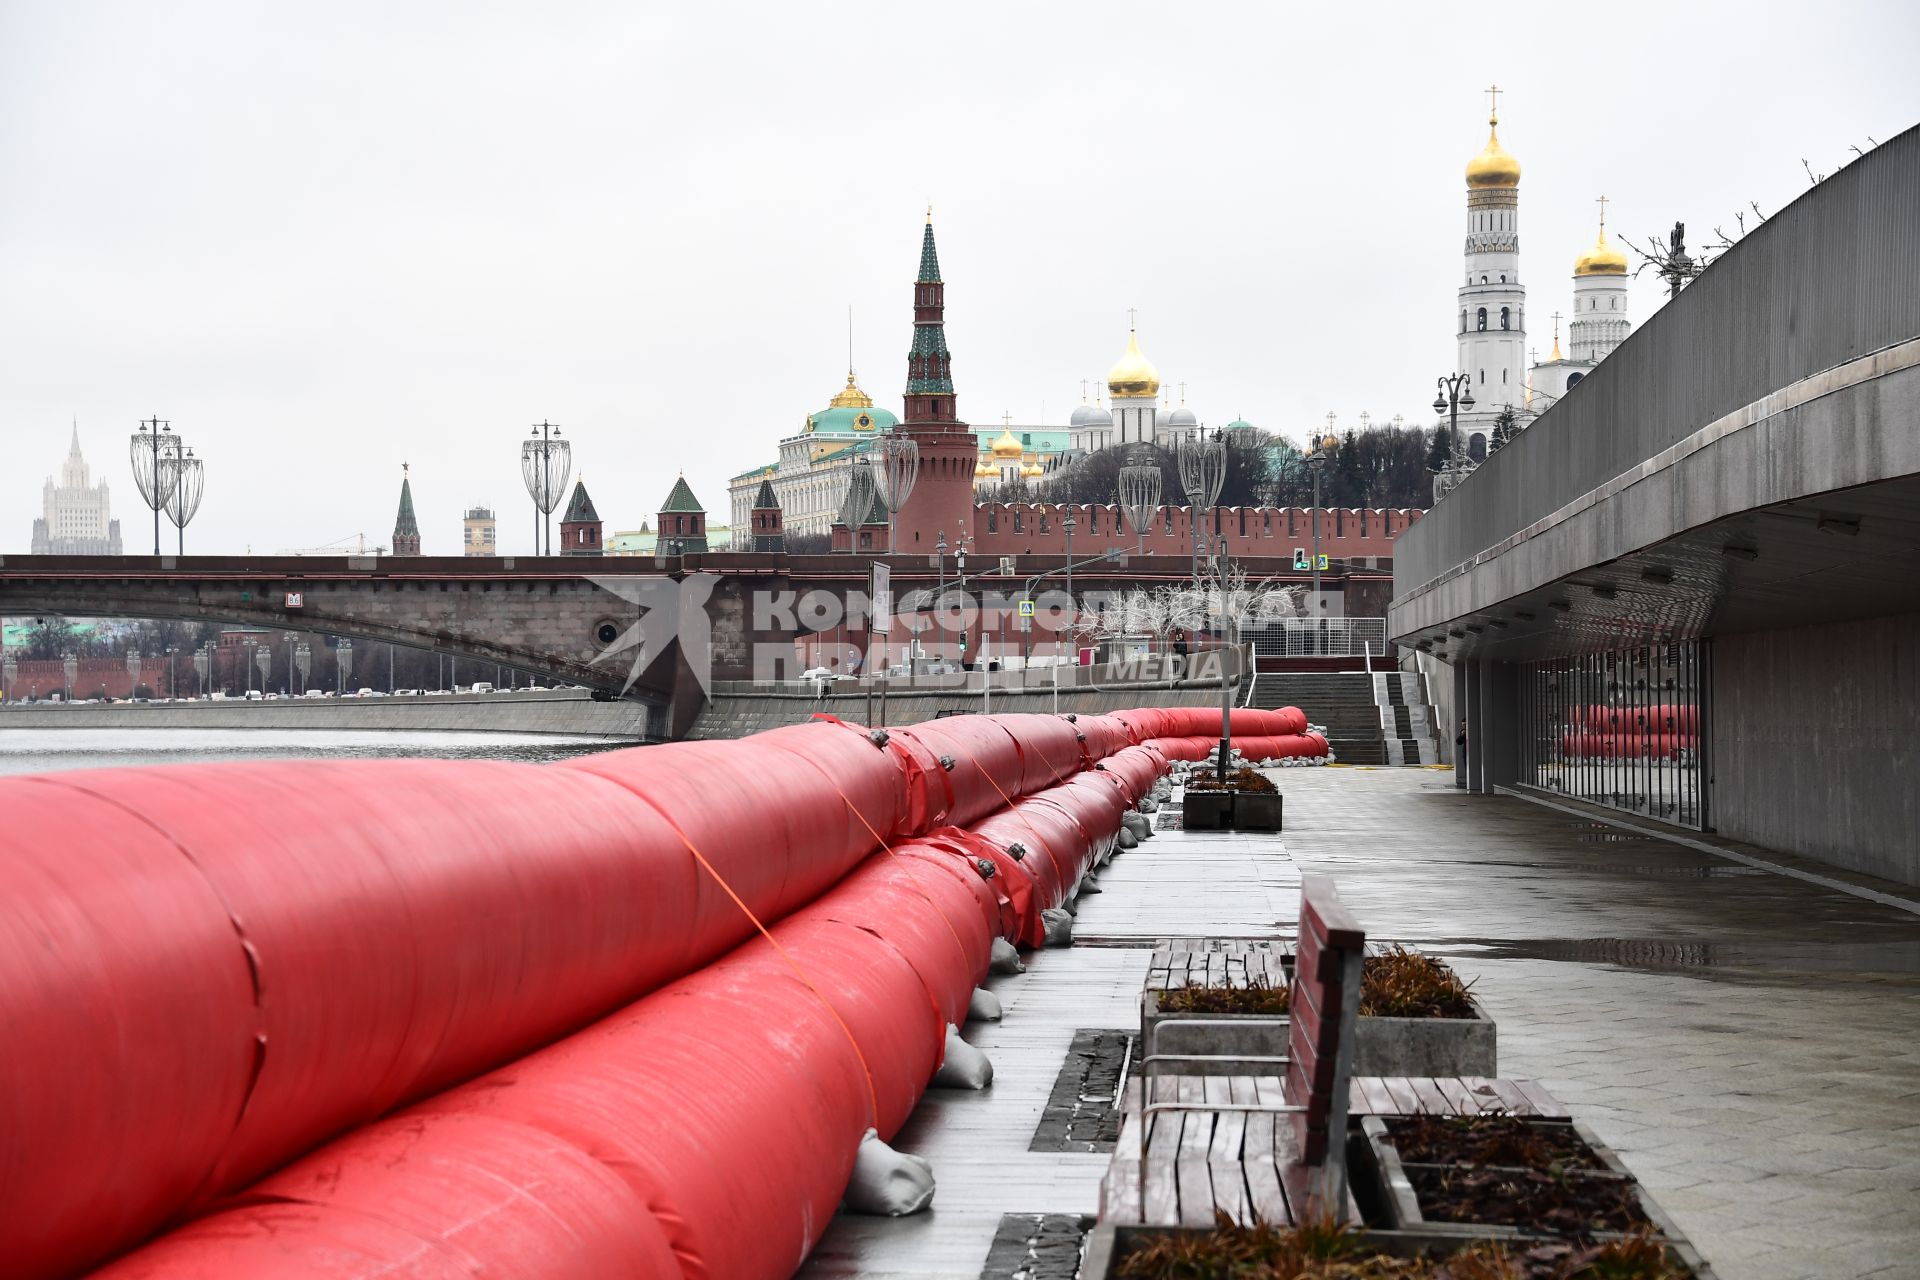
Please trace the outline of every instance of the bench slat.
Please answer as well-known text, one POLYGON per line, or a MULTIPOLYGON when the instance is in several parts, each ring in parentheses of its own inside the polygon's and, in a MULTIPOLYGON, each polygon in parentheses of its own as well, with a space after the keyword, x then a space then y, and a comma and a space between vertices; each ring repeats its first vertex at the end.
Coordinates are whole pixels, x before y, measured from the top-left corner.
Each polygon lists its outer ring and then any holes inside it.
POLYGON ((1550 1118, 1570 1118, 1570 1114, 1566 1107, 1556 1099, 1536 1081, 1525 1079, 1514 1079, 1511 1083, 1533 1106, 1537 1115, 1550 1118))
POLYGON ((1432 1078, 1422 1077, 1410 1077, 1408 1081, 1426 1114, 1447 1116, 1454 1113, 1454 1107, 1451 1101, 1437 1086, 1432 1078))

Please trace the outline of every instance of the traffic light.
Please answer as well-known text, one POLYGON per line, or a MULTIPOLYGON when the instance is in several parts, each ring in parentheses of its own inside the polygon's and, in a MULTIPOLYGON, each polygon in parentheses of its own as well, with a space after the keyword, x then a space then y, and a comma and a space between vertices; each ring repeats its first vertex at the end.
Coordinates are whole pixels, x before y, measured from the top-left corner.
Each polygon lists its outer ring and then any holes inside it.
POLYGON ((1297 571, 1307 571, 1310 566, 1307 552, 1305 548, 1295 548, 1293 552, 1294 561, 1293 568, 1297 571))
POLYGON ((963 654, 967 651, 968 645, 968 638, 966 633, 963 629, 959 637, 959 649, 963 654))

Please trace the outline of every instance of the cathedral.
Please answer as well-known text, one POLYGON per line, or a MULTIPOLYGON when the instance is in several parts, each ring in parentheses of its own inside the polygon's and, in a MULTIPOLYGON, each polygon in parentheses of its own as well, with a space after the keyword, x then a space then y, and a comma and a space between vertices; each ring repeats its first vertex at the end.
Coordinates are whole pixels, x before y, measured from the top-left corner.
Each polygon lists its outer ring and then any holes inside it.
POLYGON ((43 489, 43 516, 32 523, 31 552, 37 555, 121 555, 122 547, 119 522, 111 517, 108 487, 104 480, 95 485, 90 482, 90 470, 81 453, 76 423, 73 428, 69 454, 63 464, 59 483, 48 477, 43 489))
MULTIPOLYGON (((1474 405, 1458 414, 1460 438, 1454 443, 1469 466, 1484 461, 1494 442, 1495 427, 1506 414, 1519 430, 1559 400, 1624 340, 1630 329, 1627 311, 1628 264, 1625 255, 1607 241, 1602 197, 1600 227, 1594 248, 1576 259, 1573 272, 1573 317, 1570 329, 1571 357, 1561 354, 1557 321, 1549 360, 1528 366, 1526 292, 1520 276, 1518 222, 1520 163, 1498 140, 1497 88, 1493 88, 1487 144, 1466 166, 1468 220, 1464 280, 1458 291, 1457 370, 1466 373, 1474 405)), ((1436 496, 1449 492, 1452 484, 1440 484, 1436 496)))

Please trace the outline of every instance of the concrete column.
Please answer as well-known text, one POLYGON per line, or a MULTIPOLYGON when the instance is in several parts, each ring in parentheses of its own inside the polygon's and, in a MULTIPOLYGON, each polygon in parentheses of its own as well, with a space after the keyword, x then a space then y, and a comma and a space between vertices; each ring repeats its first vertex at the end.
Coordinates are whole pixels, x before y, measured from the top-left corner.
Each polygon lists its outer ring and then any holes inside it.
POLYGON ((1474 793, 1485 792, 1486 729, 1484 723, 1485 709, 1484 705, 1485 663, 1477 660, 1470 660, 1461 664, 1465 672, 1464 696, 1460 705, 1465 709, 1463 716, 1467 721, 1468 742, 1466 752, 1466 770, 1465 789, 1474 793))
POLYGON ((1467 690, 1467 662, 1450 663, 1452 682, 1452 698, 1448 716, 1443 722, 1445 740, 1451 753, 1454 767, 1454 786, 1464 789, 1468 786, 1467 759, 1468 752, 1454 744, 1460 730, 1460 722, 1468 717, 1471 705, 1467 690))
POLYGON ((1496 786, 1510 786, 1517 780, 1518 772, 1520 727, 1518 717, 1519 670, 1512 662, 1487 662, 1482 681, 1482 721, 1486 728, 1481 740, 1485 743, 1483 789, 1490 793, 1496 786))

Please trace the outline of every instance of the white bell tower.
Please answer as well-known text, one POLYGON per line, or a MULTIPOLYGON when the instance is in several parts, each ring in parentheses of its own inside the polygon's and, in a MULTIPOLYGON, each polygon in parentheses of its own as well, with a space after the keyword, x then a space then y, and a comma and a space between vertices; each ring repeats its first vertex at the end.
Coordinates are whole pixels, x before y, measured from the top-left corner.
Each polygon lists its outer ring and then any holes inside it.
POLYGON ((1484 459, 1496 420, 1509 406, 1524 426, 1526 353, 1525 291, 1520 282, 1517 213, 1520 164, 1500 143, 1497 134, 1497 97, 1500 92, 1496 85, 1490 89, 1489 142, 1467 167, 1468 225, 1465 246, 1465 278, 1458 295, 1458 368, 1468 374, 1476 408, 1460 415, 1460 445, 1476 462, 1484 459))

